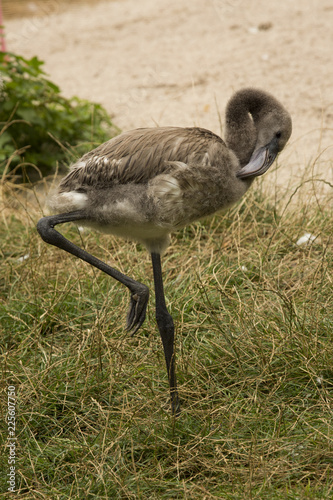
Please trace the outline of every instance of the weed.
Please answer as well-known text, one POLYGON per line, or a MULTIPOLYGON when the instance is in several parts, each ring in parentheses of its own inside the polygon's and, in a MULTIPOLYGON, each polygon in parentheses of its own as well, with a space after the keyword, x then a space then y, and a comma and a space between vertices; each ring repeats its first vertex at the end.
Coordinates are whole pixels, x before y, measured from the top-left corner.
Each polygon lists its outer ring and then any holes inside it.
POLYGON ((18 55, 1 52, 0 57, 0 72, 4 85, 0 99, 1 104, 0 113, 0 174, 4 174, 9 171, 13 171, 25 180, 36 180, 40 178, 39 172, 44 176, 53 172, 57 162, 60 169, 94 146, 111 138, 117 131, 104 108, 98 104, 89 102, 75 97, 67 99, 62 96, 58 86, 46 78, 42 67, 44 63, 35 56, 28 60, 18 55))

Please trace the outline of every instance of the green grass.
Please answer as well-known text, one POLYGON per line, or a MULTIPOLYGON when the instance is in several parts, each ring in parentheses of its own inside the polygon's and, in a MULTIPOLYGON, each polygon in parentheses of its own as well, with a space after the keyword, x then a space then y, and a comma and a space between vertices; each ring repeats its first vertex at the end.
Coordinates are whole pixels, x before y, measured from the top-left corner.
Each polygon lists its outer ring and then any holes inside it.
MULTIPOLYGON (((146 323, 132 339, 124 330, 129 292, 100 272, 53 247, 46 245, 36 233, 35 224, 41 214, 23 195, 3 192, 0 230, 1 244, 0 305, 1 335, 1 435, 4 441, 7 435, 6 412, 8 384, 17 387, 17 493, 6 493, 3 498, 38 499, 331 499, 333 492, 333 409, 332 201, 330 187, 325 195, 315 196, 323 182, 306 182, 274 204, 259 181, 237 207, 227 213, 193 225, 174 235, 163 261, 168 305, 176 323, 177 374, 183 413, 176 420, 170 415, 167 379, 162 348, 154 318, 154 294, 150 300, 146 323), (319 237, 309 246, 297 246, 294 242, 307 231, 319 237)), ((148 253, 140 246, 88 231, 80 234, 73 225, 61 229, 71 239, 118 268, 152 287, 152 273, 148 253)), ((8 448, 2 449, 0 491, 5 492, 8 448)))

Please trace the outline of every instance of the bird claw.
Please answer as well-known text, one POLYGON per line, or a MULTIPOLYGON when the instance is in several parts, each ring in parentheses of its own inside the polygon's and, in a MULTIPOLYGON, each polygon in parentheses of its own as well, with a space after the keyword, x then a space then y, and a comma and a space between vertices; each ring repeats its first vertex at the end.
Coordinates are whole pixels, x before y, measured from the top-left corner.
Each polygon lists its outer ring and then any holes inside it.
POLYGON ((133 336, 139 329, 142 325, 145 319, 149 295, 149 290, 147 286, 142 285, 142 289, 138 290, 134 293, 131 294, 129 312, 128 310, 126 330, 132 331, 131 335, 133 336))

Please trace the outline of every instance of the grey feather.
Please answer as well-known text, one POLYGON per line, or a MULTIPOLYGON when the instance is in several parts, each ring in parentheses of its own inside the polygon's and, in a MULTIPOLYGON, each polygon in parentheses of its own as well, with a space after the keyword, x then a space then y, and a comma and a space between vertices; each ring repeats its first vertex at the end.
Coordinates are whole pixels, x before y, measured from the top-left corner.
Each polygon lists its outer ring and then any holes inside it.
POLYGON ((100 230, 143 242, 150 251, 162 252, 168 244, 169 233, 193 221, 230 206, 243 196, 257 175, 264 173, 269 167, 277 154, 283 149, 291 134, 291 119, 289 114, 275 98, 266 92, 255 89, 242 89, 231 98, 226 109, 226 142, 209 130, 195 127, 191 128, 169 127, 137 129, 123 133, 86 154, 72 166, 70 171, 60 184, 57 192, 50 202, 51 208, 56 212, 83 210, 85 215, 85 223, 100 230))

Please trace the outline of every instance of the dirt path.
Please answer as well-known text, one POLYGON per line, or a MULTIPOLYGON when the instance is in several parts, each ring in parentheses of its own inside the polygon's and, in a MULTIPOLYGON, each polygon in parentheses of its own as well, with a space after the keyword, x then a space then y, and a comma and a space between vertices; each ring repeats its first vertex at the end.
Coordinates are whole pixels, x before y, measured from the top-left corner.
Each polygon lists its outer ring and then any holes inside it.
POLYGON ((212 0, 205 2, 198 0, 113 0, 92 4, 73 4, 69 10, 59 0, 50 0, 46 3, 30 2, 37 7, 30 18, 5 20, 8 50, 30 57, 37 54, 46 63, 45 69, 67 96, 76 95, 102 103, 114 118, 115 123, 123 130, 141 126, 168 125, 188 126, 198 125, 220 133, 220 112, 223 120, 225 103, 235 89, 245 86, 256 86, 269 90, 282 100, 293 116, 294 129, 291 143, 279 161, 284 164, 278 173, 278 181, 297 180, 306 166, 321 153, 317 166, 321 173, 332 179, 333 135, 333 4, 331 0, 287 0, 280 2, 269 0, 212 0))

